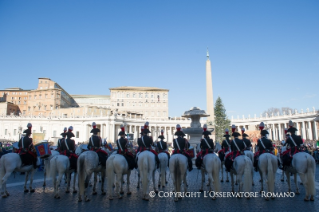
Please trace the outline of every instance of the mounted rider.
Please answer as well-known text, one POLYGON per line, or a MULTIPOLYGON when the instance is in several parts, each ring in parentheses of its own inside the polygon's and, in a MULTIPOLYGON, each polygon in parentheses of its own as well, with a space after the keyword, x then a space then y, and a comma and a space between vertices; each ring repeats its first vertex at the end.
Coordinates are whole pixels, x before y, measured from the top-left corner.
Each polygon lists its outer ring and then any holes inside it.
POLYGON ((257 142, 257 147, 258 151, 254 154, 254 163, 255 171, 258 171, 258 160, 260 155, 264 153, 272 153, 272 152, 274 149, 273 144, 271 140, 267 138, 268 133, 269 134, 267 130, 263 130, 264 128, 264 124, 262 121, 259 126, 259 128, 261 131, 261 137, 257 142))
POLYGON ((161 135, 157 137, 161 140, 157 142, 156 141, 155 147, 156 145, 156 149, 158 153, 162 153, 162 152, 166 153, 168 157, 168 162, 170 158, 170 155, 168 151, 167 142, 164 142, 165 137, 163 136, 164 132, 165 131, 161 130, 161 135))
POLYGON ((229 151, 230 151, 231 145, 231 140, 229 140, 229 136, 230 137, 228 128, 226 128, 225 131, 225 135, 222 137, 225 137, 225 141, 224 139, 221 146, 222 149, 218 151, 219 159, 220 157, 221 162, 224 161, 225 158, 225 154, 229 151))
POLYGON ((147 122, 144 124, 144 128, 141 134, 142 134, 141 138, 138 139, 138 146, 139 146, 137 151, 139 152, 143 152, 143 151, 147 150, 151 152, 155 155, 155 161, 158 169, 159 167, 159 163, 160 163, 157 152, 156 151, 152 149, 153 144, 153 140, 152 137, 148 136, 147 134, 151 132, 148 130, 149 122, 147 122))
POLYGON ((293 155, 299 152, 303 151, 303 143, 301 137, 302 136, 299 136, 295 135, 295 132, 298 131, 293 125, 293 123, 290 119, 289 123, 289 127, 288 131, 287 129, 285 130, 286 136, 286 140, 283 146, 287 145, 288 146, 286 151, 284 151, 281 155, 284 169, 289 166, 291 165, 291 163, 293 155), (290 135, 286 133, 289 132, 290 134, 290 135))
POLYGON ((123 124, 119 127, 121 127, 121 131, 119 132, 118 136, 122 136, 116 141, 117 148, 118 146, 117 154, 120 154, 124 156, 128 164, 129 169, 132 170, 135 168, 136 168, 136 164, 134 155, 130 152, 129 152, 127 148, 129 144, 128 140, 124 137, 126 136, 125 132, 125 128, 123 124))
POLYGON ((242 138, 244 139, 242 139, 244 143, 245 149, 246 150, 251 150, 252 145, 250 140, 245 137, 249 137, 245 132, 245 128, 242 128, 241 133, 242 131, 242 138))
POLYGON ((201 139, 200 144, 201 151, 197 154, 196 162, 196 166, 199 170, 201 168, 203 159, 205 155, 210 153, 214 153, 214 144, 213 139, 210 139, 209 135, 211 135, 211 132, 207 131, 207 126, 205 123, 203 127, 203 131, 202 135, 204 135, 204 138, 201 139))
POLYGON ((176 125, 176 130, 175 135, 179 137, 175 138, 177 139, 173 139, 173 144, 174 150, 172 154, 182 154, 186 156, 188 160, 188 165, 189 171, 192 171, 192 160, 190 156, 186 151, 188 150, 189 144, 185 138, 182 137, 186 135, 181 131, 181 128, 179 124, 176 125))
POLYGON ((89 140, 88 146, 87 148, 92 151, 95 151, 98 155, 99 159, 99 163, 103 166, 106 166, 106 161, 108 157, 108 153, 101 149, 102 145, 102 140, 100 136, 98 136, 98 133, 101 131, 97 128, 96 127, 96 123, 94 122, 93 121, 92 126, 93 128, 90 133, 93 133, 89 140))
POLYGON ((294 126, 293 128, 293 123, 290 119, 289 124, 289 128, 287 132, 288 132, 292 135, 288 136, 288 137, 285 143, 285 146, 287 143, 290 147, 291 153, 292 156, 297 153, 301 151, 302 151, 303 146, 303 142, 301 136, 298 136, 294 133, 297 131, 298 131, 294 126))
POLYGON ((63 137, 62 138, 58 140, 58 143, 57 150, 60 154, 61 153, 62 143, 64 143, 65 142, 67 129, 68 128, 64 127, 63 133, 59 134, 63 137))
POLYGON ((241 135, 237 132, 235 132, 236 128, 236 126, 234 125, 232 125, 232 136, 234 137, 231 143, 231 152, 226 155, 225 162, 226 171, 230 172, 230 170, 232 166, 233 162, 237 156, 242 155, 244 155, 244 151, 245 147, 243 140, 242 140, 237 137, 241 135))
POLYGON ((75 169, 73 170, 77 171, 77 161, 78 155, 75 154, 75 141, 70 138, 75 137, 73 133, 72 134, 73 128, 71 125, 68 129, 68 131, 66 134, 67 139, 64 140, 64 143, 62 140, 61 145, 60 154, 69 157, 70 163, 70 169, 75 169))
POLYGON ((37 155, 35 154, 35 150, 33 145, 33 141, 30 137, 32 133, 32 124, 28 122, 27 127, 28 129, 23 132, 24 133, 27 135, 23 137, 19 140, 18 147, 19 145, 19 150, 18 152, 22 161, 22 166, 29 165, 33 165, 34 169, 38 168, 37 167, 36 165, 37 159, 37 155))

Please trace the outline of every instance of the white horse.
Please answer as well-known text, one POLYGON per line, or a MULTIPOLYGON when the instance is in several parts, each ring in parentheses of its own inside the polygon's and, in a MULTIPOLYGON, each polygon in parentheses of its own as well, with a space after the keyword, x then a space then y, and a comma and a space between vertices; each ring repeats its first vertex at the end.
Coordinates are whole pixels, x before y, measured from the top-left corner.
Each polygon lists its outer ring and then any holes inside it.
POLYGON ((71 177, 72 172, 74 172, 73 185, 73 193, 77 193, 76 188, 75 190, 76 174, 74 169, 70 170, 70 162, 68 157, 64 155, 55 155, 50 161, 50 174, 52 178, 54 187, 54 192, 55 194, 54 198, 59 199, 60 199, 59 190, 60 183, 63 176, 65 173, 67 176, 67 186, 66 193, 70 193, 69 192, 71 177), (58 179, 56 179, 56 175, 58 174, 58 179))
POLYGON ((155 156, 152 152, 148 151, 144 151, 140 153, 138 157, 138 165, 141 177, 142 185, 142 199, 147 201, 149 200, 148 195, 149 197, 148 187, 149 189, 149 179, 150 175, 152 176, 153 186, 153 188, 156 193, 158 192, 156 188, 155 181, 155 173, 156 167, 155 160, 155 156))
POLYGON ((78 201, 81 202, 82 200, 82 195, 83 197, 84 195, 85 201, 90 201, 90 200, 87 196, 85 191, 87 188, 93 172, 94 172, 94 178, 93 195, 97 194, 96 190, 97 176, 98 172, 101 172, 102 176, 102 182, 101 187, 102 195, 105 195, 106 193, 104 190, 105 173, 106 169, 105 169, 100 165, 98 165, 99 161, 99 158, 97 153, 93 151, 86 151, 82 153, 81 153, 77 161, 78 178, 79 188, 78 201))
MULTIPOLYGON (((259 156, 258 165, 259 171, 261 178, 261 192, 264 190, 263 185, 264 180, 265 182, 266 183, 268 188, 267 192, 271 192, 272 193, 274 192, 275 180, 276 172, 278 168, 278 166, 277 157, 269 153, 263 153, 263 154, 259 156)), ((269 200, 268 196, 267 198, 266 196, 266 200, 269 200)))
POLYGON ((158 154, 159 162, 160 160, 159 176, 158 187, 164 188, 166 184, 166 172, 168 164, 168 155, 164 152, 162 152, 158 154))
POLYGON ((0 181, 1 179, 0 186, 0 191, 3 198, 9 196, 9 193, 7 192, 6 185, 7 180, 13 171, 14 172, 26 172, 25 178, 24 191, 25 192, 29 192, 29 191, 26 186, 28 180, 29 174, 30 176, 30 182, 29 186, 30 192, 35 192, 35 189, 32 188, 33 178, 33 177, 35 170, 33 167, 33 165, 29 165, 21 167, 22 163, 21 159, 19 154, 15 153, 10 153, 3 155, 0 160, 0 181))
MULTIPOLYGON (((187 157, 181 154, 173 154, 170 159, 169 164, 169 168, 171 175, 174 187, 174 191, 177 192, 181 192, 181 186, 183 180, 184 186, 184 192, 187 192, 187 179, 186 181, 187 169, 188 161, 187 157)), ((180 199, 181 197, 179 196, 175 196, 174 201, 177 202, 179 197, 180 199)))
POLYGON ((252 183, 250 182, 252 178, 253 172, 253 166, 251 161, 248 157, 244 155, 241 155, 236 157, 233 163, 233 167, 230 172, 231 174, 231 178, 232 192, 234 192, 234 175, 238 176, 237 177, 238 182, 239 186, 239 191, 240 193, 243 189, 244 192, 250 192, 252 188, 252 183), (244 175, 244 180, 242 183, 242 178, 244 175))
POLYGON ((47 186, 46 185, 46 182, 47 172, 49 172, 50 168, 50 161, 55 155, 59 155, 59 152, 54 150, 51 150, 51 156, 48 157, 42 160, 44 160, 44 180, 43 187, 47 186))
MULTIPOLYGON (((219 175, 221 164, 221 162, 217 155, 213 154, 215 153, 210 153, 206 155, 205 155, 203 159, 203 164, 204 168, 201 169, 202 178, 202 182, 200 190, 200 192, 203 192, 203 185, 205 181, 205 171, 208 175, 208 179, 210 187, 210 190, 208 191, 212 191, 212 186, 213 184, 216 192, 220 192, 220 186, 219 175)), ((212 198, 215 199, 215 197, 212 198)))
POLYGON ((315 172, 316 166, 314 158, 309 154, 304 152, 299 152, 294 155, 291 163, 291 167, 288 167, 285 172, 287 177, 288 182, 289 192, 291 191, 290 178, 290 173, 294 173, 295 175, 296 194, 299 194, 299 191, 296 174, 298 173, 304 186, 305 186, 306 194, 304 199, 305 201, 309 201, 309 195, 311 201, 314 201, 314 196, 316 192, 315 185, 315 172))
POLYGON ((119 194, 123 193, 123 186, 122 188, 123 177, 126 173, 127 177, 127 195, 130 195, 131 193, 129 186, 130 186, 130 178, 131 170, 130 170, 127 162, 124 156, 120 154, 112 154, 108 159, 106 162, 106 170, 108 182, 108 189, 109 195, 108 195, 110 200, 113 200, 113 192, 114 178, 115 178, 114 174, 116 174, 116 181, 115 192, 118 198, 120 199, 123 197, 119 194))

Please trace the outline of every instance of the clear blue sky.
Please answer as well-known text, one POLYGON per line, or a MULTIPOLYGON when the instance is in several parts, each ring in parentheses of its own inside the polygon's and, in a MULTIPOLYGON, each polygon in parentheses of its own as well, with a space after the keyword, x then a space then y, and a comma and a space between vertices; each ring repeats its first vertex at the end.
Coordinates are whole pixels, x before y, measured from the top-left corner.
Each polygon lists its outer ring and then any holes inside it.
POLYGON ((169 116, 178 116, 195 105, 206 110, 205 75, 206 47, 209 47, 212 69, 214 93, 214 101, 220 95, 226 108, 227 114, 234 117, 251 114, 259 114, 270 107, 290 107, 295 109, 319 107, 318 95, 319 63, 319 1, 282 0, 278 1, 237 1, 188 1, 184 0, 176 1, 166 0, 148 1, 73 1, 69 0, 35 1, 16 1, 2 0, 0 4, 0 89, 11 87, 20 87, 24 89, 36 89, 38 77, 48 77, 57 82, 71 94, 109 94, 109 88, 120 86, 149 86, 169 89, 169 116))

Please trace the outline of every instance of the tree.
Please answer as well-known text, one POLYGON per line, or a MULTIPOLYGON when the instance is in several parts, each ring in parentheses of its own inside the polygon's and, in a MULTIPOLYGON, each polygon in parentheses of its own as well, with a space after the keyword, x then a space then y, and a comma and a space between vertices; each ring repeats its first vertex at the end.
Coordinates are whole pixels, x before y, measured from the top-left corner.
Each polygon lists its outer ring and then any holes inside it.
POLYGON ((224 132, 226 128, 228 128, 230 124, 230 120, 228 119, 227 118, 226 114, 226 110, 224 106, 220 97, 218 97, 216 101, 214 110, 215 120, 215 126, 214 132, 215 130, 215 136, 216 142, 221 142, 223 139, 224 132))

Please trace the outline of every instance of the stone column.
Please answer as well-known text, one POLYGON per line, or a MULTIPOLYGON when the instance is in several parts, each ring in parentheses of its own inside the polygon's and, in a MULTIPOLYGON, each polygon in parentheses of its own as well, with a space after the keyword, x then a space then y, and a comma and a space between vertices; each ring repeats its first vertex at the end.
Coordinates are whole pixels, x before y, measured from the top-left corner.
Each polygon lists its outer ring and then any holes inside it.
POLYGON ((317 130, 317 123, 318 122, 314 121, 313 122, 314 127, 313 125, 314 129, 314 138, 312 138, 316 141, 318 139, 317 130))
POLYGON ((110 142, 115 143, 115 125, 114 121, 112 121, 111 126, 110 141, 110 142))
POLYGON ((312 132, 311 123, 310 121, 307 122, 308 128, 308 138, 309 140, 313 140, 312 132))
POLYGON ((282 138, 281 129, 281 125, 279 122, 278 127, 278 139, 280 142, 282 138))
POLYGON ((129 133, 132 133, 132 125, 129 125, 129 133))
MULTIPOLYGON (((296 124, 296 129, 299 130, 294 133, 297 135, 298 135, 298 131, 301 130, 297 128, 299 128, 298 124, 299 125, 297 121, 296 124)), ((289 127, 288 126, 288 128, 289 128, 289 127)), ((301 134, 301 133, 300 132, 300 134, 301 134)))
POLYGON ((109 129, 110 128, 109 124, 110 126, 109 121, 107 121, 105 125, 105 136, 107 139, 107 141, 111 139, 109 129))
POLYGON ((274 124, 272 124, 272 133, 271 137, 272 135, 272 140, 275 140, 275 135, 274 130, 275 132, 274 124))
POLYGON ((305 126, 305 122, 303 122, 305 121, 301 122, 302 134, 302 138, 306 140, 307 136, 306 135, 305 126))

